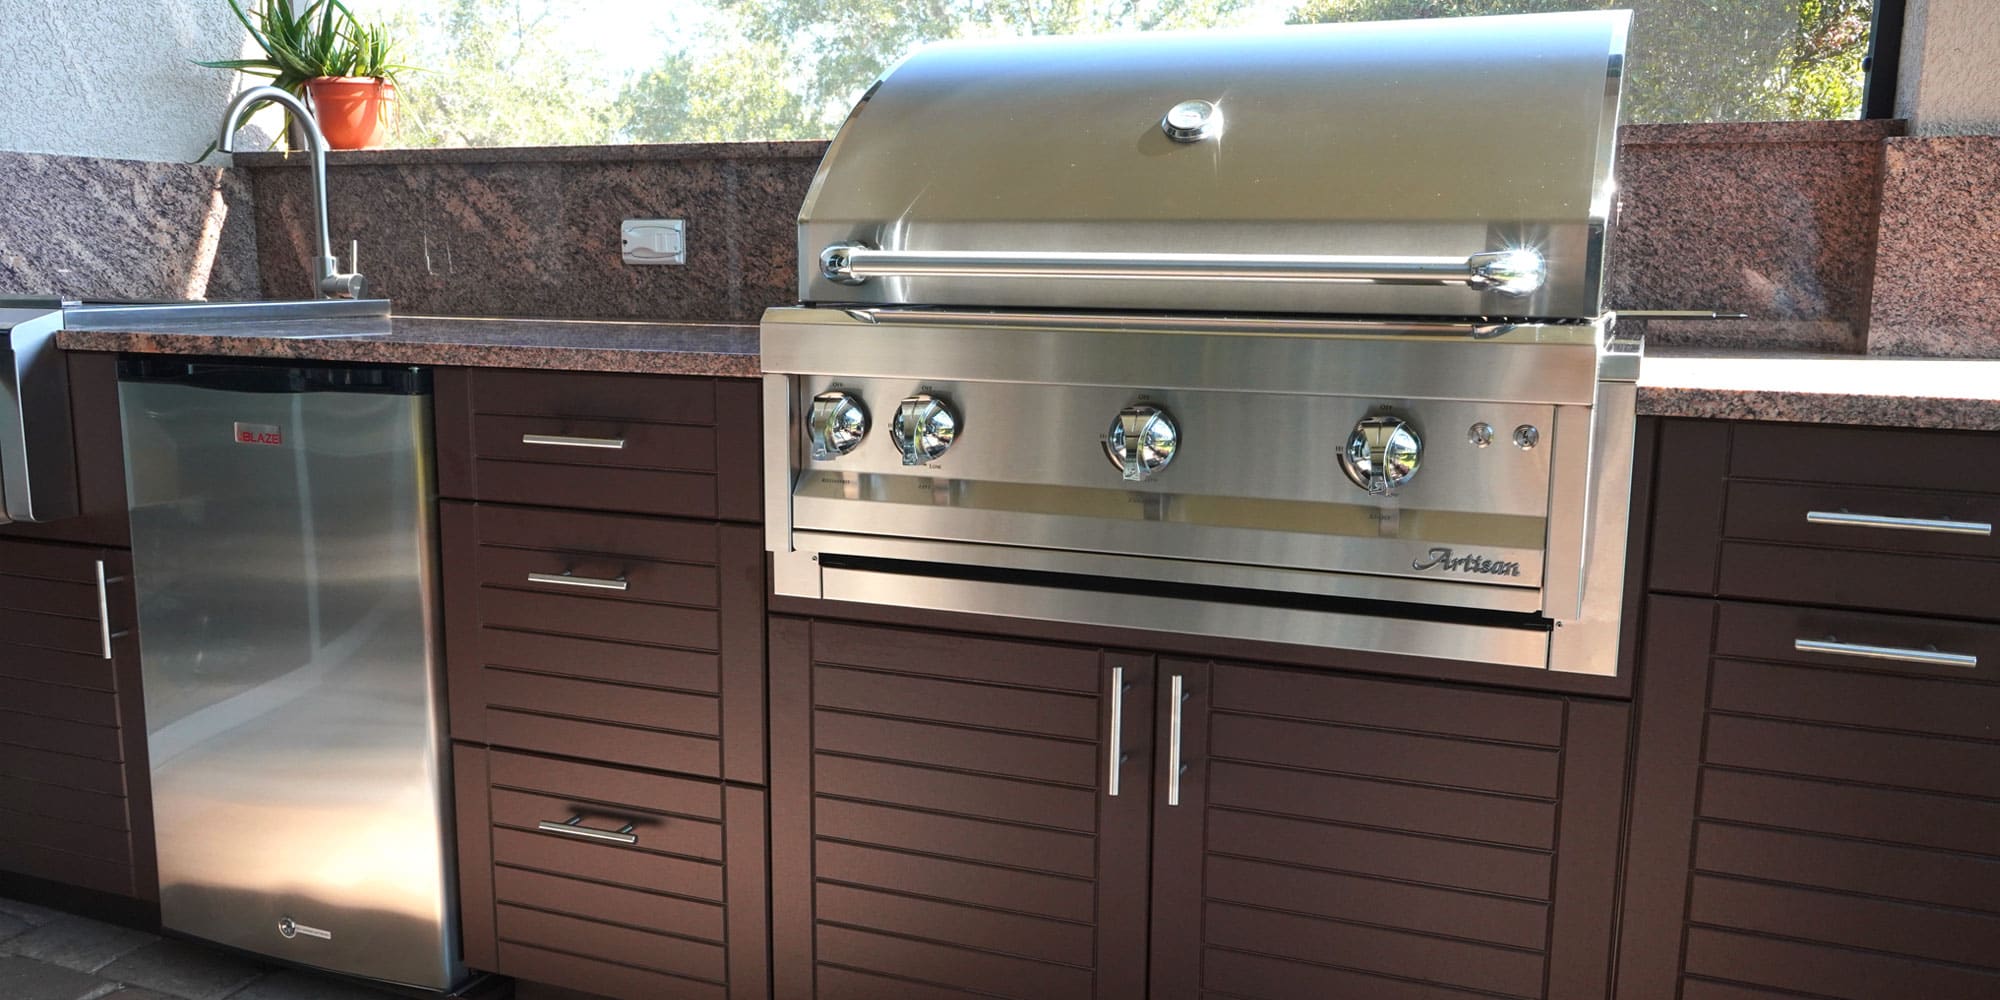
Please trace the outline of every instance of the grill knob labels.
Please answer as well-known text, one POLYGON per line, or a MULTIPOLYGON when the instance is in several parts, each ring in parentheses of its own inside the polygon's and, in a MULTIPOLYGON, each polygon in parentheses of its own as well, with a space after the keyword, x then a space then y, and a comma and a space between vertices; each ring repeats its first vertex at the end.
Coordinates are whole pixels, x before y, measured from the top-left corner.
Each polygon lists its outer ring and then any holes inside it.
POLYGON ((869 417, 859 398, 847 392, 832 390, 814 396, 807 422, 811 458, 815 461, 829 461, 851 452, 861 443, 869 429, 869 417))
POLYGON ((1339 454, 1341 469, 1353 483, 1377 497, 1389 497, 1415 477, 1421 463, 1423 444, 1417 432, 1402 418, 1391 415, 1379 415, 1359 421, 1339 454))
POLYGON ((903 400, 890 427, 891 439, 901 453, 903 464, 907 466, 923 465, 941 458, 954 444, 962 426, 960 417, 944 397, 924 393, 911 396, 903 400))
POLYGON ((1124 481, 1141 482, 1152 478, 1170 464, 1177 451, 1180 435, 1178 425, 1167 412, 1155 406, 1141 404, 1125 407, 1113 422, 1104 440, 1104 448, 1113 465, 1121 470, 1124 481))

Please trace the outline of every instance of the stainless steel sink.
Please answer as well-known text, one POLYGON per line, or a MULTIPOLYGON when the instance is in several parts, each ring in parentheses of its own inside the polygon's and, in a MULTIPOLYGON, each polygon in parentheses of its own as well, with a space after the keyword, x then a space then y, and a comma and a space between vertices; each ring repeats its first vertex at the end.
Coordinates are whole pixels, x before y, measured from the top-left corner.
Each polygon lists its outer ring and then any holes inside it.
POLYGON ((323 299, 315 300, 211 302, 61 302, 65 329, 76 331, 124 331, 291 338, 353 337, 387 334, 391 328, 390 302, 386 299, 323 299))

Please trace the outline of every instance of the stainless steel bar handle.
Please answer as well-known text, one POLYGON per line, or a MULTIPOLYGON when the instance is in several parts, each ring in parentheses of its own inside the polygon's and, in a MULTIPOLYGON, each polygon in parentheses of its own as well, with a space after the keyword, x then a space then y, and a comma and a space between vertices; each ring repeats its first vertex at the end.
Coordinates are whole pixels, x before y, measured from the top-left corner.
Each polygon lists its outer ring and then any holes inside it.
POLYGON ((1107 796, 1116 797, 1120 792, 1122 754, 1122 707, 1124 694, 1123 667, 1113 667, 1111 672, 1110 731, 1108 751, 1107 796))
POLYGON ((113 634, 110 621, 106 564, 103 560, 97 560, 95 566, 95 578, 97 594, 102 658, 106 660, 113 660, 113 634))
POLYGON ((526 445, 532 445, 617 450, 622 450, 626 444, 625 438, 605 438, 535 434, 523 434, 522 443, 526 445))
POLYGON ((1800 638, 1795 640, 1794 649, 1798 651, 1880 660, 1965 668, 1976 668, 1979 662, 1976 655, 1946 652, 1933 649, 1916 649, 1841 642, 1831 638, 1820 640, 1800 638))
POLYGON ((1334 281, 1459 283, 1476 290, 1524 297, 1541 288, 1547 278, 1547 262, 1540 252, 1526 248, 1479 252, 1463 257, 1437 256, 1085 252, 880 250, 857 243, 835 243, 823 249, 820 259, 823 277, 842 284, 861 284, 872 278, 921 277, 1118 279, 1141 280, 1334 281))
POLYGON ((582 815, 575 815, 562 822, 546 821, 539 822, 538 829, 544 832, 554 833, 584 839, 628 845, 635 845, 638 839, 633 832, 635 824, 629 822, 616 831, 600 830, 581 826, 582 815))
POLYGON ((1177 674, 1170 677, 1170 707, 1167 804, 1174 807, 1180 805, 1181 778, 1183 770, 1182 759, 1182 738, 1183 704, 1186 699, 1183 677, 1177 674))
POLYGON ((580 577, 568 572, 558 574, 530 573, 527 577, 528 583, 617 591, 627 591, 630 584, 625 577, 607 578, 580 577))
POLYGON ((1880 528, 1884 529, 1983 536, 1991 536, 1994 526, 1987 522, 1962 521, 1861 514, 1846 512, 1810 511, 1805 515, 1808 523, 1841 526, 1880 528))

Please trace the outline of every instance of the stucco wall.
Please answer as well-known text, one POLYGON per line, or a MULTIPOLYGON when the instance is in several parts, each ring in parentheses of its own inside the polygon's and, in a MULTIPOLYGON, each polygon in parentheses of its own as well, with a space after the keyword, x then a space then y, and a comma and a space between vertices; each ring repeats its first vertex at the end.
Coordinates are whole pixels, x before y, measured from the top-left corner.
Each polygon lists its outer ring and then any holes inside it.
POLYGON ((173 161, 191 160, 213 140, 220 111, 239 82, 234 74, 195 66, 189 60, 237 57, 246 35, 224 0, 0 0, 0 150, 173 161))
POLYGON ((1897 115, 1912 120, 1912 131, 1919 135, 1968 134, 2000 134, 2000 57, 2000 0, 1909 0, 1897 93, 1897 115))

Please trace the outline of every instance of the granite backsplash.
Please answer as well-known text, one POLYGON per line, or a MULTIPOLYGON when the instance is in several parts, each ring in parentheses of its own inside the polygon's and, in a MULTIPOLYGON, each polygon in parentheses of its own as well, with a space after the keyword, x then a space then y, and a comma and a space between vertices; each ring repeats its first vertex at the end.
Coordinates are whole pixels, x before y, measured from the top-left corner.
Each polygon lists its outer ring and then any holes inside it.
MULTIPOLYGON (((723 322, 756 320, 765 307, 795 298, 795 220, 826 143, 786 142, 462 150, 401 150, 334 154, 328 207, 335 251, 345 261, 351 242, 359 240, 359 268, 370 281, 370 294, 389 297, 400 314, 723 322), (620 223, 627 218, 685 219, 686 264, 632 266, 621 260, 620 223)), ((261 154, 237 158, 254 179, 263 292, 272 298, 303 295, 310 289, 308 249, 312 236, 307 177, 297 158, 261 154)))
MULTIPOLYGON (((1608 259, 1607 306, 1622 309, 1711 309, 1749 314, 1747 321, 1652 323, 1647 337, 1658 345, 1833 352, 2000 354, 2000 286, 1980 273, 2000 245, 1990 194, 2000 161, 2000 139, 1902 139, 1903 122, 1871 121, 1631 126, 1620 133, 1620 220, 1608 259), (1983 256, 1955 256, 1959 247, 1984 247, 1983 256)), ((796 284, 795 217, 826 144, 784 142, 466 150, 394 150, 335 154, 331 190, 336 250, 360 240, 361 269, 401 313, 753 323, 767 306, 794 300, 796 284), (634 267, 619 259, 619 221, 633 216, 687 219, 688 264, 680 267, 634 267)), ((261 153, 237 158, 254 182, 261 287, 267 296, 296 296, 308 289, 306 177, 299 158, 261 153)))
POLYGON ((55 295, 71 298, 130 300, 241 299, 258 296, 258 258, 249 179, 239 170, 211 166, 0 151, 0 295, 55 295))

